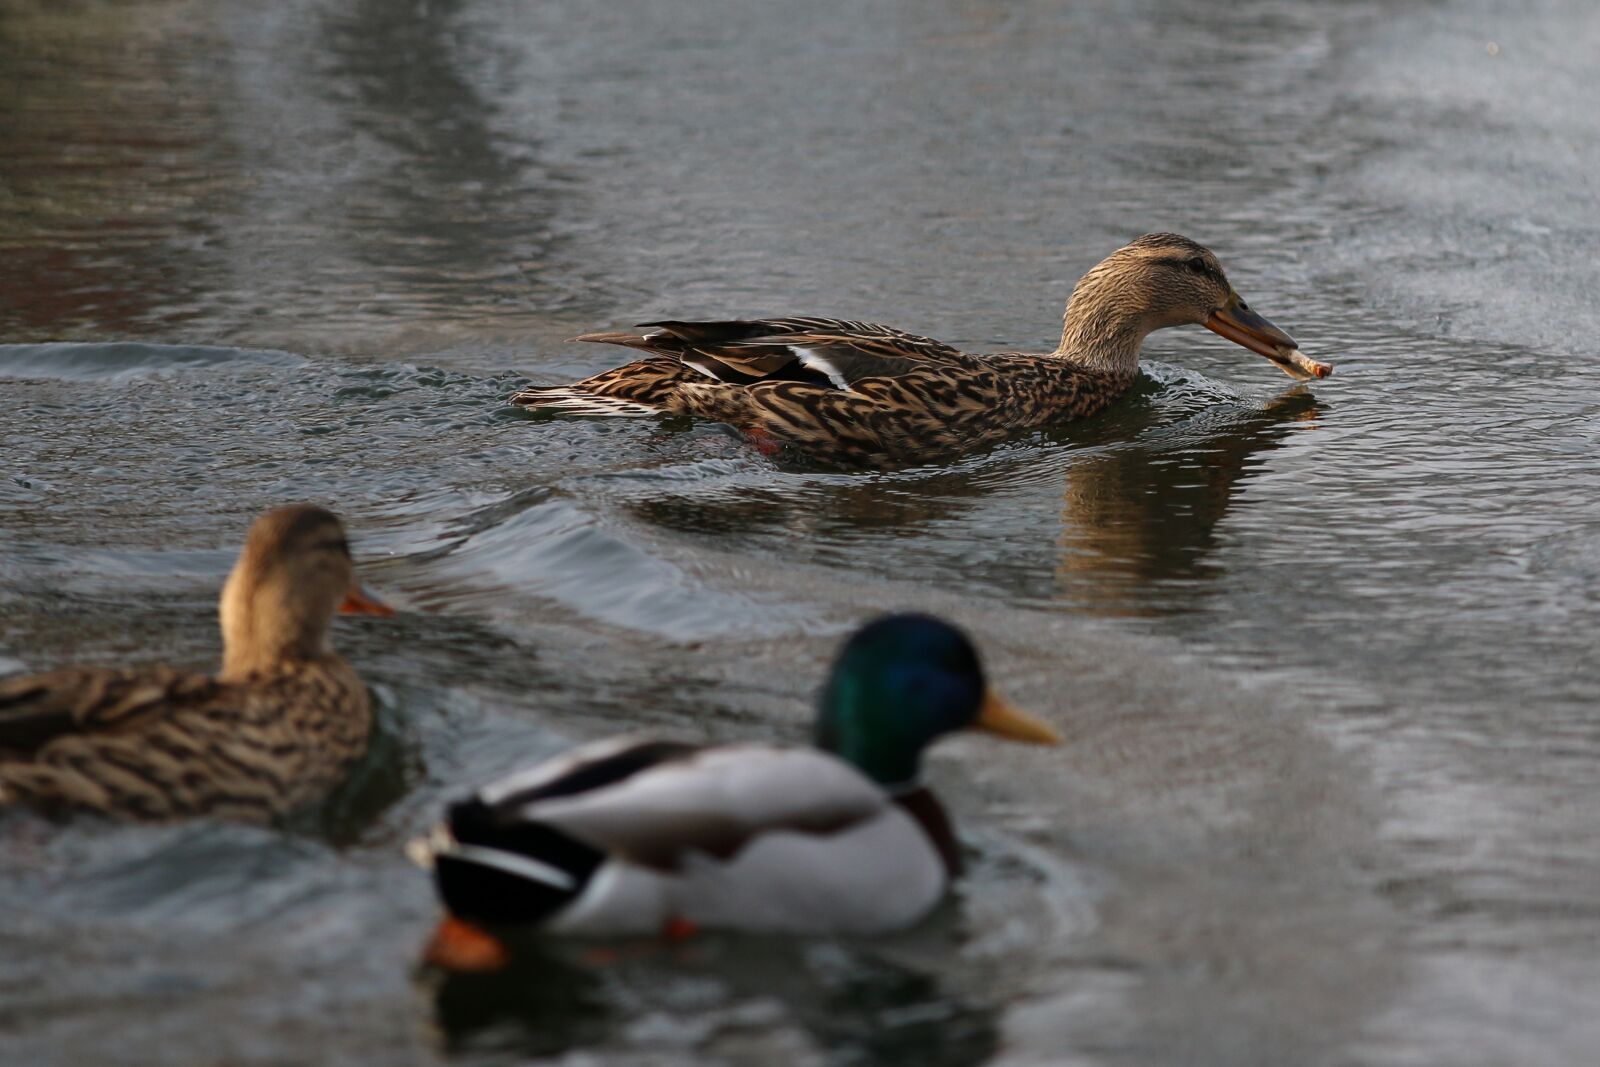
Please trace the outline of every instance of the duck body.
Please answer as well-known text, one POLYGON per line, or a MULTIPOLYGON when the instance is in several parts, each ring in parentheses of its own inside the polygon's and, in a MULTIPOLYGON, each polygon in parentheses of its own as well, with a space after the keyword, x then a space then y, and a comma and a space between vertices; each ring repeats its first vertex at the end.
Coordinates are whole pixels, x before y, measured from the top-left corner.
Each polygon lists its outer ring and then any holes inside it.
POLYGON ((123 818, 160 821, 204 815, 249 822, 264 822, 315 801, 331 790, 366 749, 372 721, 367 690, 348 663, 337 660, 291 663, 232 682, 162 666, 138 668, 70 668, 0 682, 0 803, 23 802, 46 808, 87 809, 123 818))
POLYGON ((0 680, 0 806, 21 802, 50 809, 88 810, 128 819, 165 820, 204 815, 254 822, 266 822, 325 796, 366 749, 373 724, 369 696, 356 672, 332 650, 327 637, 332 614, 393 614, 358 586, 339 519, 318 507, 290 506, 269 511, 255 521, 220 601, 225 660, 215 676, 167 667, 76 667, 0 680))
POLYGON ((448 839, 433 858, 439 892, 451 913, 476 920, 542 923, 552 933, 575 935, 653 934, 686 922, 698 927, 797 933, 874 933, 909 926, 940 900, 955 872, 954 842, 937 801, 924 788, 920 806, 908 808, 842 760, 820 751, 760 745, 701 746, 625 738, 600 742, 487 787, 450 810, 448 839))
POLYGON ((902 462, 999 441, 1017 432, 1097 414, 1123 394, 1136 379, 1136 368, 1103 368, 1081 365, 1048 355, 1017 352, 967 354, 939 341, 871 323, 808 317, 717 322, 663 322, 646 324, 640 334, 594 334, 577 338, 640 348, 657 354, 563 388, 524 390, 512 402, 535 408, 587 415, 690 415, 726 423, 762 443, 793 450, 815 461, 841 466, 902 462))
POLYGON ((1250 309, 1228 283, 1214 254, 1186 237, 1163 233, 1147 235, 1114 252, 1082 277, 1067 304, 1060 343, 1053 352, 964 353, 942 342, 873 323, 810 317, 717 321, 666 321, 643 324, 634 331, 589 333, 574 340, 615 344, 649 352, 647 357, 566 386, 525 388, 510 399, 520 406, 566 414, 634 417, 688 415, 721 421, 745 433, 767 451, 788 450, 833 466, 873 466, 912 462, 1001 440, 1012 434, 1097 414, 1123 395, 1136 380, 1142 339, 1155 329, 1198 323, 1272 360, 1293 377, 1325 377, 1332 368, 1301 355, 1292 338, 1250 309))
POLYGON ((970 726, 1030 741, 1054 742, 1054 730, 989 694, 974 649, 960 631, 930 616, 887 616, 860 630, 842 649, 820 701, 814 747, 789 747, 748 743, 706 746, 626 737, 593 743, 482 788, 453 806, 430 836, 413 844, 412 856, 432 868, 438 890, 452 917, 469 922, 537 924, 554 934, 650 934, 680 926, 796 933, 882 933, 911 925, 935 907, 960 869, 951 821, 920 775, 920 754, 935 738, 970 726))

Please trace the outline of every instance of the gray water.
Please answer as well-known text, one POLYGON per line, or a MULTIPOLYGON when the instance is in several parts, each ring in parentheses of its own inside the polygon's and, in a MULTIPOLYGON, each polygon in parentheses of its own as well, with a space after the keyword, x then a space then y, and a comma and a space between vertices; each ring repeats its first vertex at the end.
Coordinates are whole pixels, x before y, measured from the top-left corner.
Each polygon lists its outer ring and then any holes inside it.
POLYGON ((340 510, 369 583, 406 609, 395 619, 340 623, 337 640, 376 691, 383 733, 360 774, 324 811, 284 830, 0 818, 0 1059, 6 1063, 1567 1065, 1592 1063, 1600 1044, 1600 668, 1600 405, 1589 382, 1600 315, 1600 136, 1592 101, 1600 12, 1588 3, 882 3, 150 2, 12 2, 0 14, 0 670, 146 658, 207 667, 218 655, 213 600, 253 512, 295 498, 340 510), (591 737, 639 727, 695 738, 804 737, 809 700, 837 637, 867 613, 912 605, 951 614, 977 634, 1001 687, 1062 725, 1072 744, 1052 752, 961 741, 941 747, 932 774, 959 816, 974 870, 956 899, 923 929, 871 942, 709 938, 681 947, 535 948, 511 975, 443 980, 416 967, 436 905, 399 848, 465 786, 591 737), (502 405, 512 390, 604 369, 621 354, 561 339, 649 318, 809 313, 878 320, 975 348, 1051 346, 1076 275, 1128 237, 1159 228, 1188 233, 1215 248, 1246 296, 1338 372, 1308 388, 1202 330, 1156 334, 1136 392, 1103 417, 933 467, 848 477, 777 467, 715 425, 535 420, 502 405))

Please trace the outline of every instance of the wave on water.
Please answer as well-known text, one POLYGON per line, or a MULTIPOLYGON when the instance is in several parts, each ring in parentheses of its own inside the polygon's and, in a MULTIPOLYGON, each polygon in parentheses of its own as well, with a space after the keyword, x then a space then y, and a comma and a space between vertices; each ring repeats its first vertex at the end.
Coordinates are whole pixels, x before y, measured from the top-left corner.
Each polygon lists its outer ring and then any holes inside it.
POLYGON ((306 365, 306 358, 279 350, 257 350, 215 346, 150 344, 135 342, 96 343, 54 342, 38 344, 0 345, 0 378, 82 380, 121 380, 180 371, 240 364, 257 366, 296 367, 306 365))
POLYGON ((507 604, 506 594, 514 590, 531 597, 554 600, 579 613, 606 624, 688 640, 764 629, 781 610, 738 593, 711 588, 678 566, 631 539, 627 531, 606 525, 570 499, 539 493, 539 498, 514 514, 472 532, 432 566, 451 573, 450 584, 489 582, 489 589, 476 591, 468 599, 485 601, 480 607, 507 604))

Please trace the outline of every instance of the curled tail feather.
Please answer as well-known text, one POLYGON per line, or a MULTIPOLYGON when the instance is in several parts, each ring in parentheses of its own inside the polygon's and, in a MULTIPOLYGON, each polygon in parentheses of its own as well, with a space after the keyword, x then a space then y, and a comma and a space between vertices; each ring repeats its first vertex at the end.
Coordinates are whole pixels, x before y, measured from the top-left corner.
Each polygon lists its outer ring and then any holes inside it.
POLYGON ((700 376, 673 356, 656 355, 607 371, 568 385, 527 388, 513 395, 509 400, 517 405, 567 414, 618 417, 647 417, 659 415, 689 413, 679 401, 678 392, 686 379, 700 376))
POLYGON ((588 392, 579 384, 559 387, 536 387, 520 391, 510 398, 511 403, 530 408, 575 415, 619 417, 647 417, 662 414, 662 409, 626 399, 588 392))

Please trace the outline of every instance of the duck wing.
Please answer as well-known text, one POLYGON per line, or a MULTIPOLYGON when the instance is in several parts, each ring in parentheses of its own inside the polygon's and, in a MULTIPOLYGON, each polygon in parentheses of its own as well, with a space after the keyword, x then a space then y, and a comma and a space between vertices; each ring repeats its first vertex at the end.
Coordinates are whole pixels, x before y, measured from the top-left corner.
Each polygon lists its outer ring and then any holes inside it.
POLYGON ((713 378, 732 384, 751 384, 765 380, 798 380, 845 389, 864 377, 895 377, 925 366, 964 361, 961 352, 942 342, 875 323, 807 317, 706 323, 667 321, 640 325, 674 339, 679 360, 713 378))
POLYGON ((824 835, 851 826, 883 810, 891 801, 876 785, 843 762, 818 750, 749 744, 700 747, 657 741, 610 742, 585 747, 565 759, 493 783, 452 811, 450 822, 455 840, 490 847, 514 847, 522 828, 535 825, 553 829, 594 849, 657 870, 674 871, 691 852, 730 858, 761 834, 779 829, 824 835))
POLYGON ((90 733, 125 733, 140 730, 184 706, 210 698, 219 691, 219 683, 209 676, 161 666, 126 668, 67 668, 46 673, 20 676, 0 681, 0 753, 31 754, 57 737, 90 733))
POLYGON ((682 389, 697 383, 747 386, 769 382, 797 382, 846 391, 865 378, 899 377, 930 366, 972 365, 975 361, 945 343, 875 323, 808 317, 714 321, 666 321, 642 324, 634 331, 585 334, 573 340, 617 344, 650 352, 652 356, 567 386, 529 388, 514 395, 511 401, 522 406, 577 414, 627 416, 694 412, 680 402, 682 389))
POLYGON ((873 783, 837 759, 815 750, 742 745, 718 747, 663 764, 604 789, 541 801, 525 810, 528 816, 641 865, 661 870, 676 870, 687 854, 699 852, 728 860, 761 834, 782 830, 821 835, 839 832, 883 810, 890 801, 873 783))
POLYGON ((646 933, 677 917, 712 926, 771 930, 871 932, 904 927, 925 912, 943 891, 950 873, 917 825, 874 783, 843 762, 819 750, 748 744, 709 747, 624 739, 586 747, 564 758, 493 783, 450 809, 448 824, 408 849, 413 858, 433 869, 437 890, 453 915, 482 921, 539 922, 565 933, 646 933))

